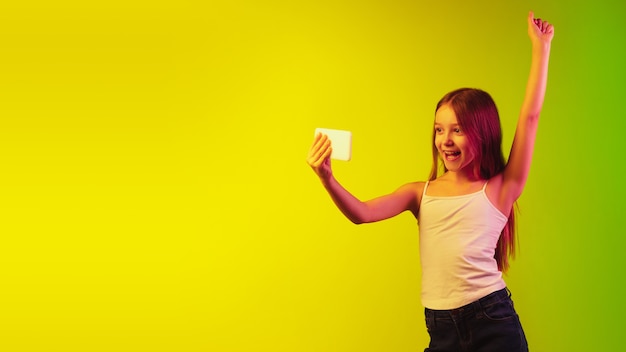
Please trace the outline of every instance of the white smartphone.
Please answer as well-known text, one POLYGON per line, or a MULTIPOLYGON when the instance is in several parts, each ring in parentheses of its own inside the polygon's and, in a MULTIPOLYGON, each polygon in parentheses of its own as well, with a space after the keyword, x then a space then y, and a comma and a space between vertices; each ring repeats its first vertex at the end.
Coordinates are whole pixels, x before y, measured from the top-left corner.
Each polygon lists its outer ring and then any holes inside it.
POLYGON ((328 136, 331 141, 332 151, 331 158, 339 160, 348 161, 351 159, 352 145, 352 134, 350 131, 333 129, 321 128, 315 128, 315 135, 322 133, 328 136))

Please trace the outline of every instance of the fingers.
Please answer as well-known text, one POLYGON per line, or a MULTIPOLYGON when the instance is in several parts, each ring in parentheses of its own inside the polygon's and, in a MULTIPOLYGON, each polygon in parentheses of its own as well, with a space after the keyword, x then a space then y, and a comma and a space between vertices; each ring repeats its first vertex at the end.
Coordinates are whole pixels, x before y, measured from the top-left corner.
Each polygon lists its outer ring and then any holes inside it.
POLYGON ((540 29, 542 33, 549 33, 553 31, 553 25, 551 24, 547 21, 539 19, 537 19, 538 21, 537 27, 540 29))
POLYGON ((313 157, 316 159, 323 159, 322 157, 326 154, 331 147, 331 142, 327 135, 323 134, 321 134, 321 135, 316 141, 314 144, 313 149, 313 157))
POLYGON ((528 17, 529 24, 531 23, 535 25, 542 33, 549 33, 553 32, 553 25, 551 24, 547 21, 543 20, 540 18, 536 18, 534 17, 534 13, 530 10, 528 17))
POLYGON ((543 20, 539 18, 535 18, 534 20, 533 18, 533 22, 538 29, 542 32, 546 31, 545 30, 545 28, 548 24, 548 22, 543 20))
POLYGON ((534 14, 531 10, 529 13, 528 19, 529 25, 533 24, 540 29, 541 29, 542 25, 542 21, 540 18, 536 18, 535 19, 534 14))
POLYGON ((330 156, 332 153, 332 147, 330 147, 330 140, 329 143, 329 147, 325 149, 325 150, 319 159, 321 161, 319 165, 328 161, 330 156))
POLYGON ((324 160, 330 156, 332 152, 331 143, 330 139, 325 134, 319 133, 315 136, 313 145, 310 149, 308 154, 307 161, 309 165, 315 168, 319 167, 324 161, 324 160))

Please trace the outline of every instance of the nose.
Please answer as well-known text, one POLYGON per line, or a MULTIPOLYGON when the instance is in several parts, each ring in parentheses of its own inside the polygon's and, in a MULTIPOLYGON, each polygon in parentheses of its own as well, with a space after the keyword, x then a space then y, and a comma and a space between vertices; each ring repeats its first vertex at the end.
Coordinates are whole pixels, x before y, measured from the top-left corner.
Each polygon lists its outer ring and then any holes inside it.
POLYGON ((444 145, 449 146, 453 145, 454 144, 451 138, 451 136, 450 134, 446 134, 444 137, 444 145))

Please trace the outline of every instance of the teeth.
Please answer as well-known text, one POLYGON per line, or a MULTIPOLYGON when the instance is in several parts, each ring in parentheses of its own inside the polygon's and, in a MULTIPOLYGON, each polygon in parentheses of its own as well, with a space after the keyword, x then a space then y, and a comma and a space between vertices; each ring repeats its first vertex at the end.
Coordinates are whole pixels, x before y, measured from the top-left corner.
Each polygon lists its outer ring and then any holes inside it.
POLYGON ((457 159, 461 153, 460 151, 445 151, 444 154, 446 159, 451 161, 457 159))

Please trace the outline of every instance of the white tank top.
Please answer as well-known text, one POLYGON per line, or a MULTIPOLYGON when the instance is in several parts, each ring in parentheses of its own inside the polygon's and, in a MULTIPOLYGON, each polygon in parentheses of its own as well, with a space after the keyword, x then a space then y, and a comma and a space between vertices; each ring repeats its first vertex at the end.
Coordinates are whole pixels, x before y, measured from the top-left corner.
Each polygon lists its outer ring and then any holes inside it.
POLYGON ((424 189, 418 215, 420 238, 420 256, 422 272, 422 304, 428 308, 438 310, 459 308, 506 286, 494 256, 498 239, 508 219, 490 202, 485 193, 486 183, 480 191, 466 195, 454 196, 426 196, 427 182, 424 189))

